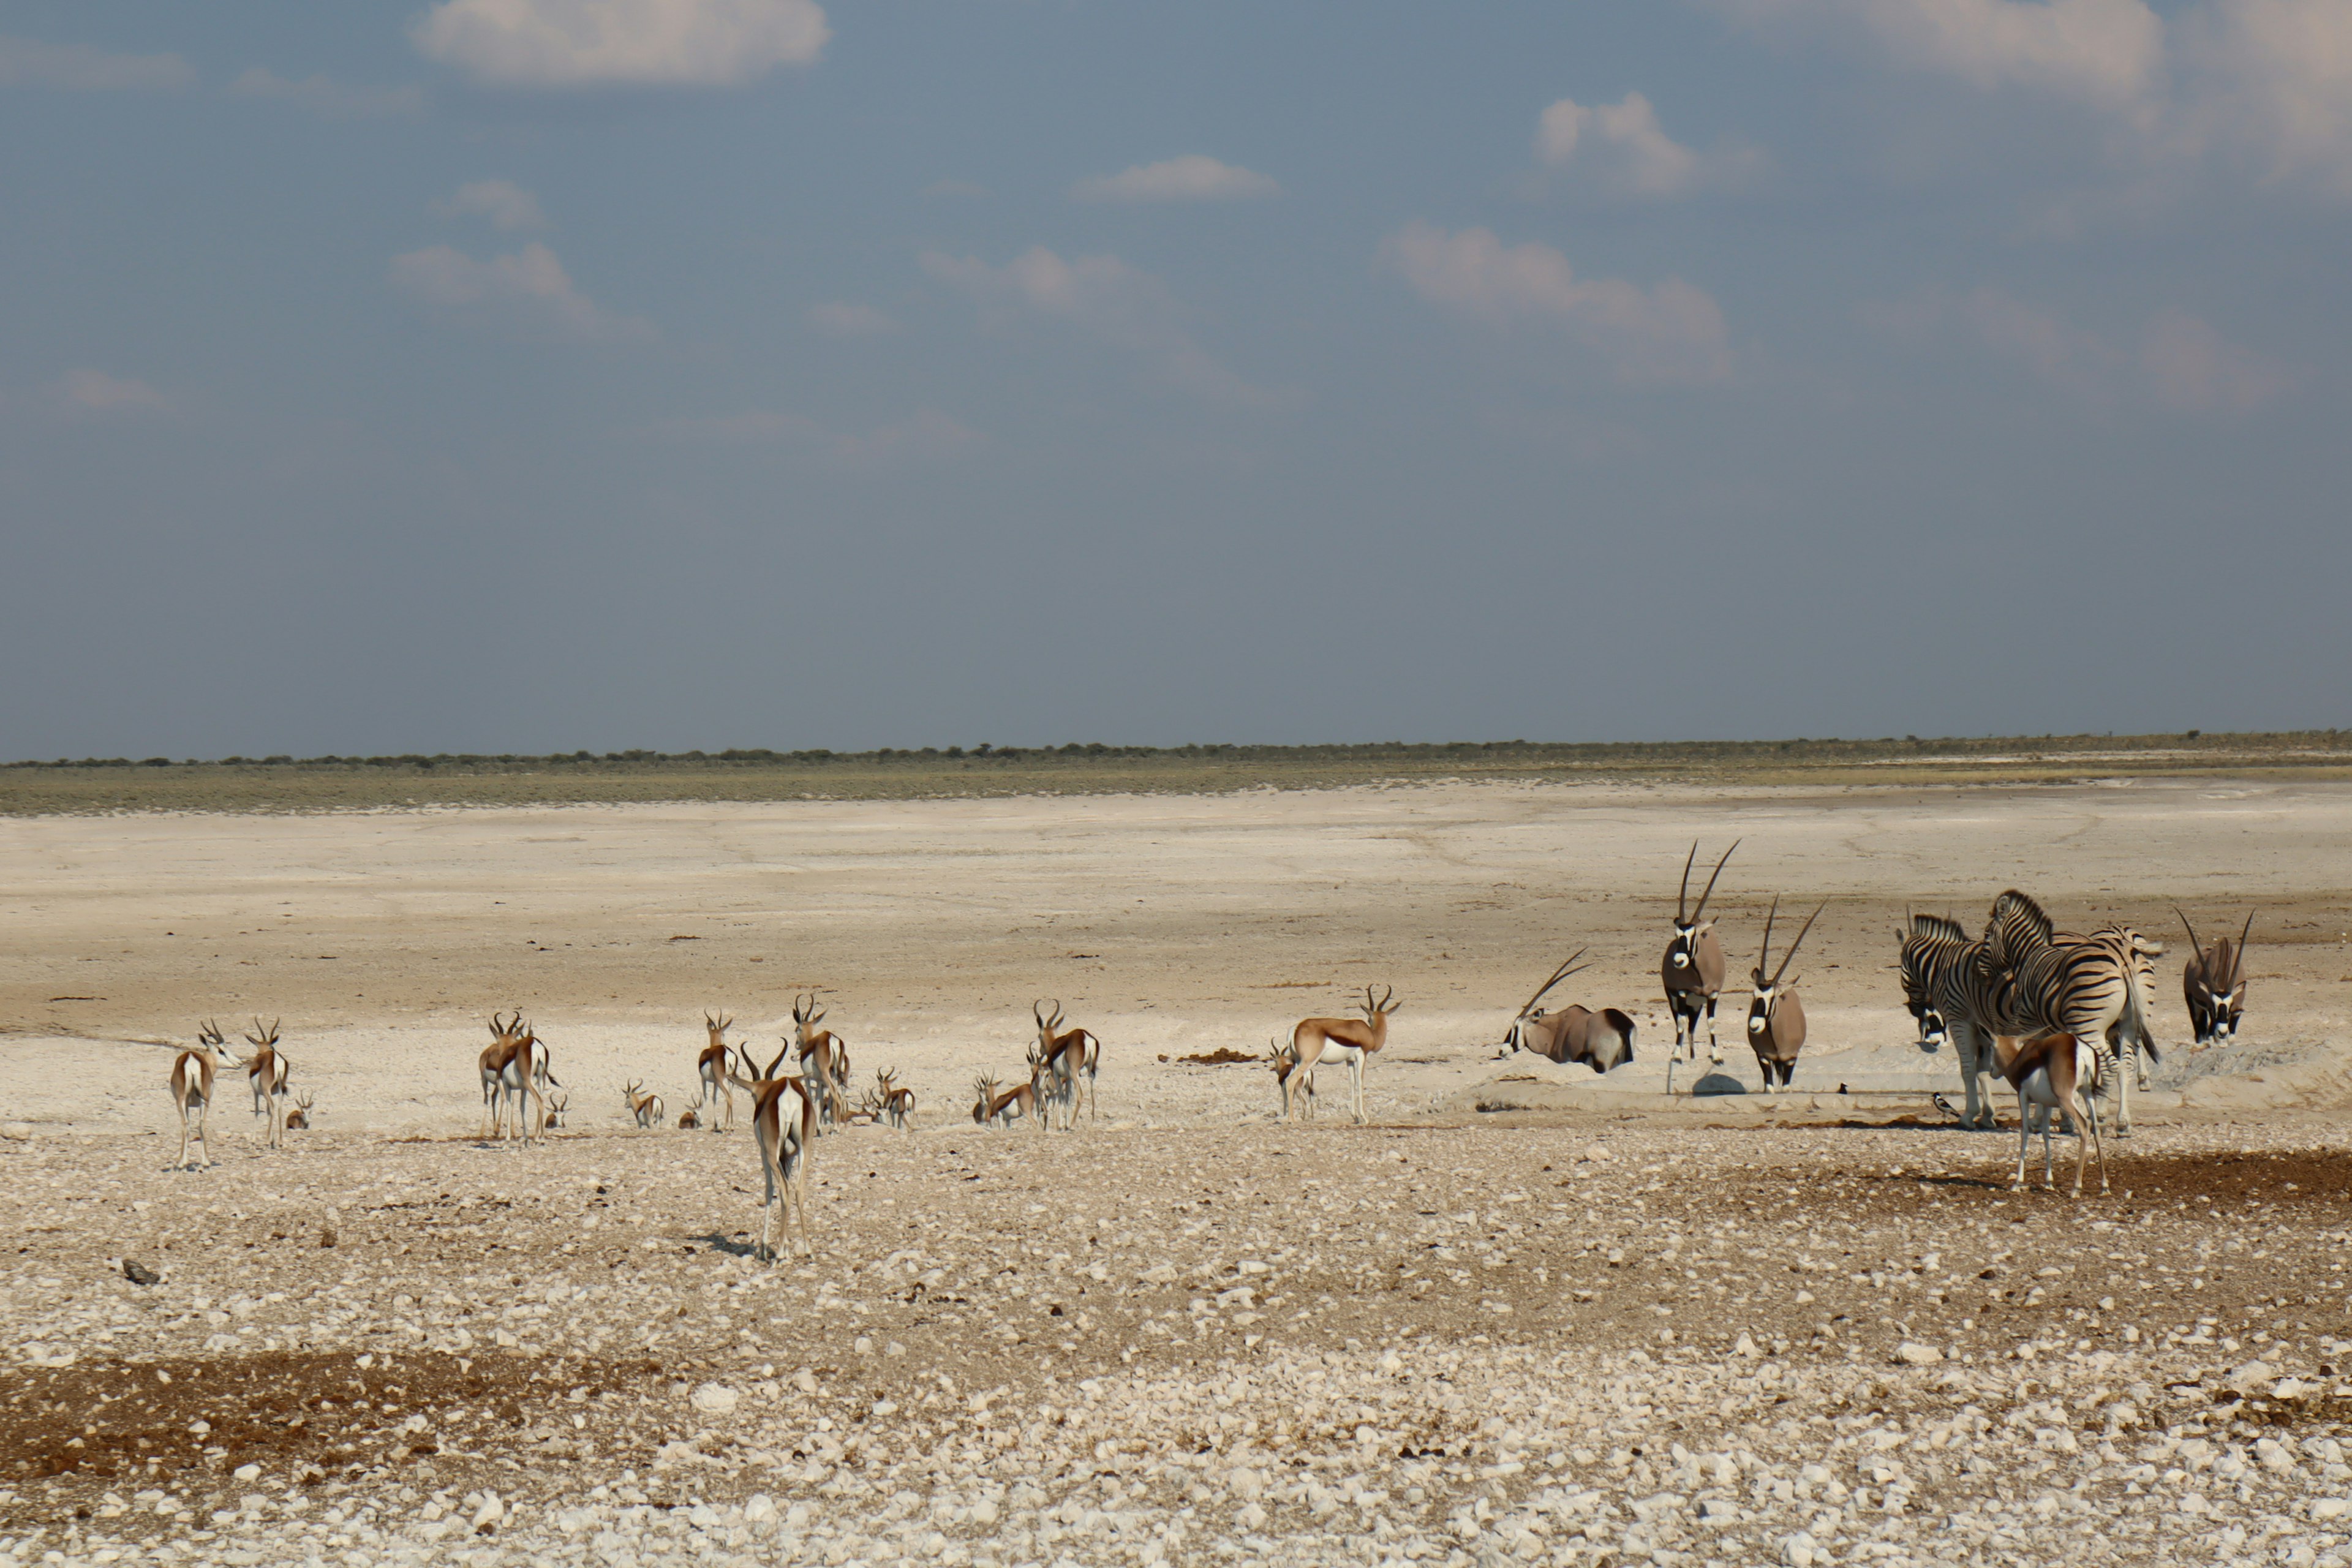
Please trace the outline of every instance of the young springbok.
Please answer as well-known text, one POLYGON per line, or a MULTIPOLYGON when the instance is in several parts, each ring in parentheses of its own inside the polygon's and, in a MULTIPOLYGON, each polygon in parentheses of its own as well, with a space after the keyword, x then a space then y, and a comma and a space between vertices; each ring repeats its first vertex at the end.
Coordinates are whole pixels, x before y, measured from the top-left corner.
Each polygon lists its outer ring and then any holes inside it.
POLYGON ((732 1089, 729 1079, 740 1053, 724 1042, 724 1032, 733 1022, 722 1013, 715 1016, 706 1011, 707 1046, 698 1053, 697 1068, 701 1086, 701 1097, 697 1105, 706 1105, 723 1099, 723 1106, 711 1124, 714 1131, 723 1131, 732 1125, 732 1089))
POLYGON ((314 1102, 312 1097, 306 1092, 297 1097, 295 1105, 286 1117, 284 1126, 287 1131, 310 1130, 314 1102))
POLYGON ((1056 1000, 1051 1018, 1045 1016, 1041 1000, 1033 1003, 1033 1016, 1037 1026, 1040 1044, 1053 1079, 1046 1103, 1049 1120, 1058 1111, 1062 1131, 1070 1131, 1076 1099, 1082 1091, 1087 1102, 1090 1121, 1095 1119, 1093 1089, 1098 1064, 1099 1040, 1084 1027, 1056 1034, 1064 1017, 1062 1004, 1056 1000), (1082 1075, 1086 1081, 1082 1087, 1077 1081, 1082 1075))
POLYGON ((1276 1079, 1281 1104, 1278 1120, 1288 1121, 1291 1117, 1295 1100, 1303 1098, 1305 1120, 1313 1120, 1316 1107, 1312 1068, 1300 1068, 1296 1050, 1289 1044, 1271 1039, 1265 1060, 1276 1079))
POLYGON ((1384 1047, 1390 1016, 1402 1005, 1393 1001, 1393 988, 1389 986, 1376 1002, 1370 985, 1366 987, 1362 1020, 1315 1016, 1300 1021, 1292 1031, 1291 1047, 1298 1067, 1310 1073, 1322 1062, 1344 1066, 1349 1073, 1351 1114, 1356 1124, 1363 1125, 1362 1072, 1367 1059, 1384 1047))
POLYGON ((793 1043, 798 1054, 803 1079, 809 1080, 803 1092, 814 1094, 820 1118, 828 1125, 841 1118, 846 1108, 840 1102, 846 1090, 850 1070, 849 1055, 845 1041, 833 1032, 815 1027, 826 1011, 818 1005, 818 995, 813 992, 804 998, 797 996, 792 1014, 795 1026, 793 1043))
POLYGON ((664 1113, 663 1101, 658 1094, 646 1091, 641 1079, 625 1085, 624 1090, 625 1106, 640 1130, 658 1128, 661 1124, 664 1113))
POLYGON ((205 1128, 217 1071, 244 1065, 227 1050, 223 1034, 214 1021, 206 1020, 200 1029, 197 1047, 179 1054, 170 1073, 169 1087, 181 1122, 182 1137, 175 1169, 192 1169, 187 1158, 193 1114, 194 1142, 203 1149, 206 1166, 218 1163, 211 1159, 205 1128))
POLYGON ((2020 1156, 2012 1191, 2024 1190, 2033 1110, 2039 1108, 2045 1160, 2045 1190, 2055 1191, 2052 1168, 2051 1121, 2054 1113, 2072 1116, 2079 1145, 2072 1196, 2081 1196, 2085 1159, 2095 1153, 2103 1194, 2110 1190, 2096 1112, 2098 1081, 2106 1059, 2105 1052, 2070 1034, 2049 1034, 2025 1039, 1995 1036, 1993 1044, 1996 1065, 2017 1094, 2020 1118, 2020 1156))
POLYGON ((279 1038, 279 1020, 264 1026, 257 1016, 253 1021, 254 1028, 244 1037, 256 1049, 245 1061, 255 1115, 267 1118, 266 1143, 271 1147, 281 1147, 290 1062, 277 1049, 279 1038))
MULTIPOLYGON (((801 1077, 782 1075, 782 1068, 792 1049, 789 1044, 756 1080, 734 1075, 734 1084, 751 1093, 752 1122, 765 1180, 761 1239, 756 1256, 772 1263, 777 1256, 771 1242, 771 1226, 779 1207, 797 1212, 801 1257, 814 1256, 808 1226, 804 1165, 805 1154, 814 1131, 814 1111, 801 1077)), ((793 1213, 785 1214, 786 1230, 791 1228, 793 1213)))

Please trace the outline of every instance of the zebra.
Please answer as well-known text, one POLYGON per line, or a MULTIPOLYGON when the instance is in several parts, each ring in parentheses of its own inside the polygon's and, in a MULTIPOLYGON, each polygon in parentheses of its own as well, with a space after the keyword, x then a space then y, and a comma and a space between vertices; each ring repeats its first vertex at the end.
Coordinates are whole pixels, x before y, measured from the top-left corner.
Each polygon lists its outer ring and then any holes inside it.
POLYGON ((1970 968, 1971 1004, 1978 1018, 1992 1020, 2000 1039, 2063 1032, 2100 1049, 2112 1071, 2099 1074, 2109 1081, 2098 1097, 2114 1106, 2116 1136, 2129 1136, 2129 1085, 2140 1049, 2152 1060, 2161 1059, 2147 1023, 2154 957, 2162 954, 2163 945, 2125 924, 2108 924, 2084 937, 2058 932, 2038 903, 2012 889, 1997 899, 1983 944, 1970 968), (2125 1051, 2134 1051, 2135 1062, 2126 1063, 2125 1051))
POLYGON ((1967 980, 1976 951, 1982 947, 1956 921, 1939 915, 1912 914, 1908 931, 1897 931, 1901 942, 1899 968, 1906 1005, 1917 1025, 1921 1049, 1936 1052, 1949 1037, 1958 1057, 1965 1100, 1960 1126, 1971 1130, 1998 1127, 1991 1097, 1980 1090, 1980 1079, 1992 1072, 1990 1032, 1970 1009, 1967 980))

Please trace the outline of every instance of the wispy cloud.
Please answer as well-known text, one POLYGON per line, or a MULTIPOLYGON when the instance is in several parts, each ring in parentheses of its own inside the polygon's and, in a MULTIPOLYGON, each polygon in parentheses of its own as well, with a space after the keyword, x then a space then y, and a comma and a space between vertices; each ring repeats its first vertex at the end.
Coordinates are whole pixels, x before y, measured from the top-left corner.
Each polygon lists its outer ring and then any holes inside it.
POLYGON ((1629 92, 1619 103, 1585 106, 1565 97, 1544 109, 1540 116, 1534 147, 1539 162, 1554 170, 1583 165, 1594 169, 1602 180, 1627 194, 1652 198, 1677 197, 1710 186, 1734 185, 1756 174, 1765 164, 1756 149, 1734 144, 1703 152, 1677 142, 1663 130, 1652 102, 1640 92, 1629 92))
POLYGON ((983 445, 982 437, 960 422, 931 409, 919 409, 905 420, 864 430, 844 430, 799 415, 757 409, 719 416, 666 421, 657 433, 674 439, 736 446, 771 447, 813 455, 849 467, 939 463, 960 457, 983 445))
POLYGON ((37 86, 72 90, 159 90, 184 87, 194 80, 195 72, 185 61, 172 54, 141 55, 110 54, 79 44, 52 44, 0 34, 0 86, 37 86))
POLYGON ((422 307, 446 318, 522 337, 596 344, 625 344, 652 342, 659 335, 648 321, 607 311, 577 289, 553 253, 535 241, 519 252, 479 261, 448 246, 436 246, 394 258, 387 277, 394 289, 422 307))
POLYGON ((255 66, 232 81, 227 91, 236 96, 282 102, 328 119, 364 119, 420 113, 426 103, 423 89, 416 85, 376 86, 341 84, 319 73, 298 81, 281 78, 264 68, 255 66))
POLYGON ((1084 178, 1072 186, 1071 195, 1078 200, 1136 203, 1175 203, 1268 198, 1279 195, 1282 187, 1272 177, 1203 155, 1190 154, 1150 164, 1132 166, 1115 175, 1084 178))
POLYGON ((757 79, 781 66, 815 62, 832 34, 824 11, 813 0, 443 0, 414 25, 413 38, 420 51, 489 86, 565 88, 620 85, 663 87, 730 87, 757 79))
POLYGON ((1293 401, 1293 395, 1256 387, 1226 369, 1199 345, 1185 324, 1188 315, 1163 281, 1112 255, 1084 256, 1068 260, 1045 247, 1035 247, 999 268, 976 258, 929 253, 921 261, 927 272, 969 295, 999 323, 1023 319, 1057 323, 1103 345, 1143 356, 1160 364, 1173 382, 1205 399, 1256 406, 1280 405, 1293 401))
POLYGON ((1722 311, 1707 292, 1675 278, 1644 287, 1621 279, 1579 279, 1562 252, 1535 241, 1507 247, 1487 228, 1472 228, 1451 234, 1425 223, 1413 223, 1384 242, 1381 254, 1424 300, 1495 325, 1530 321, 1549 324, 1611 359, 1622 375, 1643 381, 1708 382, 1728 378, 1734 363, 1722 311))
POLYGON ((833 301, 814 306, 807 313, 806 321, 813 328, 831 335, 844 337, 873 336, 888 334, 900 331, 900 323, 877 307, 861 303, 833 301))
POLYGON ((1717 7, 1751 26, 1844 28, 1861 35, 1899 67, 1951 77, 1984 90, 2017 85, 2047 89, 2111 106, 2137 104, 2160 83, 2165 41, 2165 24, 2144 0, 1714 0, 1717 7))
POLYGON ((435 211, 445 216, 481 216, 500 231, 512 232, 546 228, 546 217, 535 195, 504 179, 491 179, 463 184, 452 197, 435 204, 435 211))
POLYGON ((170 409, 172 401, 147 382, 139 379, 115 377, 92 368, 78 368, 68 371, 53 389, 57 397, 67 407, 77 412, 100 415, 162 412, 170 409))

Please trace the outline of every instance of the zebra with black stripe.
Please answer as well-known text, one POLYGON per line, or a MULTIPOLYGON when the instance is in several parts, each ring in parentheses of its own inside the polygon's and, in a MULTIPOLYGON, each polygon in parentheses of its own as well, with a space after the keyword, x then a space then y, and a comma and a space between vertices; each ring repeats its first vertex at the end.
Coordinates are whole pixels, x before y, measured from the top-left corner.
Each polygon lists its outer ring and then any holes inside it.
POLYGON ((2148 1024, 2154 956, 2162 954, 2163 945, 2125 924, 2109 924, 2084 937, 2058 932, 2045 912, 2030 897, 2011 889, 1997 900, 1981 950, 1971 968, 1970 993, 1980 1017, 1992 1019, 1997 1042, 2050 1034, 2065 1034, 2090 1044, 2102 1055, 2099 1096, 2113 1107, 2116 1134, 2128 1136, 2130 1080, 2137 1074, 2139 1050, 2157 1060, 2159 1055, 2148 1024))
POLYGON ((1998 1126, 1991 1096, 1980 1090, 1980 1079, 1993 1071, 1990 1031, 1981 1026, 1969 1003, 1967 977, 1980 942, 1972 939, 1959 923, 1943 916, 1915 913, 1909 917, 1908 931, 1897 931, 1901 945, 1899 969, 1906 1005, 1917 1026, 1920 1048, 1933 1053, 1949 1037, 1958 1059, 1965 1101, 1962 1128, 1992 1130, 1998 1126))

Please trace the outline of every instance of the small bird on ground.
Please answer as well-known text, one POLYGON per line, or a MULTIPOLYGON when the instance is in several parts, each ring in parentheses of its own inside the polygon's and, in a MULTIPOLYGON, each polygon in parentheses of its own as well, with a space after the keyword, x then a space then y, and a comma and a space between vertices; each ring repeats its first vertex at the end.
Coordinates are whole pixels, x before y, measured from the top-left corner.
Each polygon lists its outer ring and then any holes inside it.
POLYGON ((155 1285, 161 1281, 162 1276, 132 1259, 126 1258, 122 1260, 122 1271, 126 1278, 133 1283, 143 1287, 155 1285))
POLYGON ((1957 1120, 1960 1115, 1940 1092, 1931 1094, 1931 1101, 1937 1110, 1957 1120))
POLYGON ((1838 1087, 1837 1093, 1843 1096, 1848 1094, 1848 1089, 1846 1083, 1842 1081, 1838 1087))

